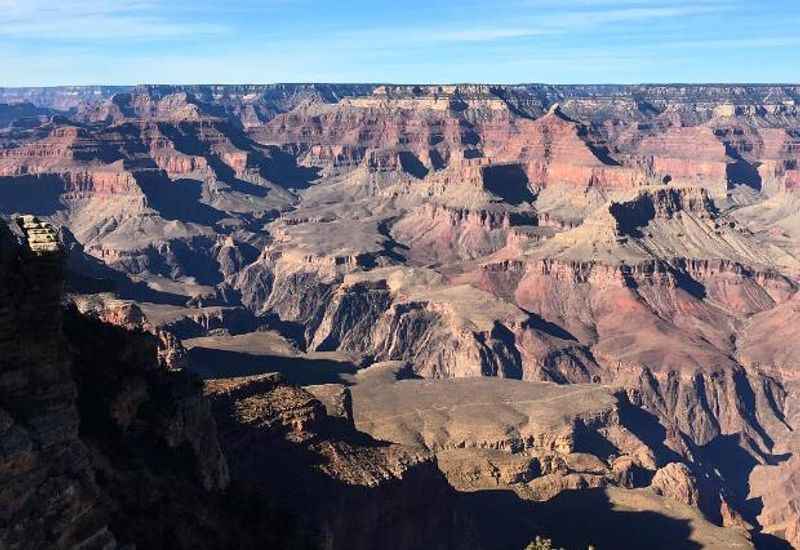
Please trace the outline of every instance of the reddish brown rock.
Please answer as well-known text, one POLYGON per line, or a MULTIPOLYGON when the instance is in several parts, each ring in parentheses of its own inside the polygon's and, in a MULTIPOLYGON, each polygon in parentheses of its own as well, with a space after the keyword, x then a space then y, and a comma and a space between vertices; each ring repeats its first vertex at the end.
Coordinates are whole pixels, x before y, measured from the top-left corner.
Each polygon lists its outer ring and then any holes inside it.
POLYGON ((426 452, 374 440, 358 432, 350 425, 338 430, 322 403, 306 390, 288 385, 279 375, 270 374, 243 378, 216 380, 208 383, 207 394, 213 403, 223 436, 223 445, 230 460, 234 482, 247 484, 252 490, 270 490, 289 506, 320 527, 322 537, 330 547, 372 548, 376 539, 389 548, 411 548, 425 541, 425 547, 448 548, 454 545, 473 544, 466 526, 453 510, 454 494, 437 469, 433 458, 426 452), (352 515, 352 506, 361 511, 352 515))
POLYGON ((696 480, 691 472, 686 465, 679 463, 670 463, 657 471, 651 482, 650 488, 659 495, 668 497, 691 506, 698 506, 700 502, 700 496, 696 480))
MULTIPOLYGON (((746 523, 781 536, 796 518, 795 462, 782 457, 795 454, 793 323, 800 272, 796 186, 799 159, 797 89, 789 86, 275 86, 150 86, 116 89, 0 90, 0 96, 36 105, 0 111, 0 201, 7 215, 32 209, 68 226, 84 250, 70 249, 82 292, 115 292, 146 310, 150 328, 131 306, 101 315, 122 326, 159 335, 163 364, 188 365, 178 337, 212 336, 204 343, 226 349, 193 348, 196 356, 221 357, 215 374, 262 373, 274 363, 292 375, 291 365, 333 365, 332 370, 302 370, 311 382, 350 382, 356 367, 390 359, 409 363, 404 375, 429 378, 502 377, 570 384, 614 384, 625 398, 618 421, 640 428, 592 454, 580 447, 581 430, 537 435, 545 449, 534 456, 468 458, 474 447, 517 445, 517 437, 479 438, 457 458, 454 479, 522 486, 535 481, 523 463, 539 463, 542 495, 583 486, 640 486, 645 473, 671 462, 686 462, 712 488, 706 501, 725 495, 724 508, 701 506, 715 522, 746 523), (744 470, 732 475, 724 457, 733 453, 744 470), (761 498, 765 508, 756 518, 747 498, 761 498)), ((152 394, 140 375, 129 376, 103 409, 123 433, 134 429, 152 394)), ((335 471, 372 479, 367 456, 383 464, 381 452, 325 443, 311 450, 335 471)), ((332 386, 317 389, 340 429, 348 425, 346 393, 332 386)), ((293 389, 283 396, 300 417, 316 409, 293 389)), ((25 445, 18 445, 11 469, 26 468, 32 459, 25 445)), ((2 421, 13 442, 21 424, 2 421)), ((173 425, 169 444, 187 440, 173 425)), ((293 411, 264 412, 271 419, 293 411)), ((122 349, 146 365, 130 346, 122 349)))

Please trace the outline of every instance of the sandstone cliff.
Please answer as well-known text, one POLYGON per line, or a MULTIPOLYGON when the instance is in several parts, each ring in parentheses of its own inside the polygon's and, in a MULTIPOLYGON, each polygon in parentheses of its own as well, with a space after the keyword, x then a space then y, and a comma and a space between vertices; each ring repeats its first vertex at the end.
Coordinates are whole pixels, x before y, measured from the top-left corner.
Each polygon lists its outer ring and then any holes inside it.
MULTIPOLYGON (((274 367, 295 382, 352 384, 358 370, 384 360, 408 363, 407 374, 444 387, 477 376, 501 388, 507 382, 612 385, 620 422, 653 454, 650 463, 618 441, 618 458, 575 450, 538 465, 524 454, 491 448, 448 449, 460 484, 523 480, 558 504, 569 501, 567 490, 585 486, 607 496, 635 502, 697 506, 709 521, 751 530, 755 537, 796 538, 795 414, 794 320, 800 278, 797 86, 776 86, 312 85, 256 86, 144 86, 116 89, 1 90, 0 101, 32 103, 0 110, 0 209, 7 217, 29 211, 64 226, 69 239, 69 277, 82 311, 94 310, 101 319, 156 335, 162 363, 175 368, 200 358, 199 374, 217 378, 264 374, 274 367), (665 481, 684 489, 671 493, 661 488, 665 481)), ((347 419, 346 399, 330 388, 318 392, 336 417, 347 419)))

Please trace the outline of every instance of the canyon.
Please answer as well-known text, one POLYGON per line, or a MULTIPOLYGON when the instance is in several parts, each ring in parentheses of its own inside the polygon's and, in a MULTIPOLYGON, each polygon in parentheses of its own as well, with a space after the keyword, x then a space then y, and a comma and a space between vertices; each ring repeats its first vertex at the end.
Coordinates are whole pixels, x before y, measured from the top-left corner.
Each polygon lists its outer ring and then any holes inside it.
POLYGON ((800 548, 800 377, 796 363, 800 304, 800 86, 767 85, 551 86, 278 84, 274 85, 0 88, 0 214, 3 218, 0 272, 0 361, 0 546, 11 548, 218 548, 518 548, 541 535, 566 548, 800 548))

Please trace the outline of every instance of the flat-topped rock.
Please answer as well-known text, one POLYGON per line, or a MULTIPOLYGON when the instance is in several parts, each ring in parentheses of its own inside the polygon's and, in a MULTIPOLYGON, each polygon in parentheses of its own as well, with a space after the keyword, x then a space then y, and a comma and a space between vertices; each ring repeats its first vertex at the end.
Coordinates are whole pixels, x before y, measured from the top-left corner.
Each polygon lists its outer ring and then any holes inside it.
POLYGON ((380 439, 437 450, 467 447, 510 450, 537 448, 569 453, 574 449, 576 426, 610 425, 615 423, 617 400, 609 388, 579 385, 568 386, 503 379, 460 378, 443 380, 401 380, 380 384, 355 385, 352 389, 356 427, 380 439))

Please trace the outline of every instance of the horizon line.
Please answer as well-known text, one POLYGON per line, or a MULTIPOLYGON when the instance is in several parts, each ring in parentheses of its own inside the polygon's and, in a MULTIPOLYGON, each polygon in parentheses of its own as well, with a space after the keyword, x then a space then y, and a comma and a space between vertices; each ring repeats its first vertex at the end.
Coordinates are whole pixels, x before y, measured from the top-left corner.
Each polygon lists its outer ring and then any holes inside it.
POLYGON ((437 86, 496 86, 500 87, 541 86, 566 87, 611 86, 623 87, 642 86, 739 86, 760 87, 775 86, 800 87, 800 81, 796 82, 764 81, 757 82, 737 81, 699 81, 693 82, 689 81, 639 82, 625 83, 617 82, 520 82, 506 83, 482 81, 442 82, 392 82, 370 81, 290 81, 225 83, 221 82, 190 83, 144 82, 129 84, 65 84, 43 85, 36 84, 26 85, 0 85, 0 90, 27 89, 91 88, 126 88, 149 87, 248 87, 271 86, 303 86, 316 85, 339 86, 392 86, 403 87, 424 86, 428 87, 437 86))

